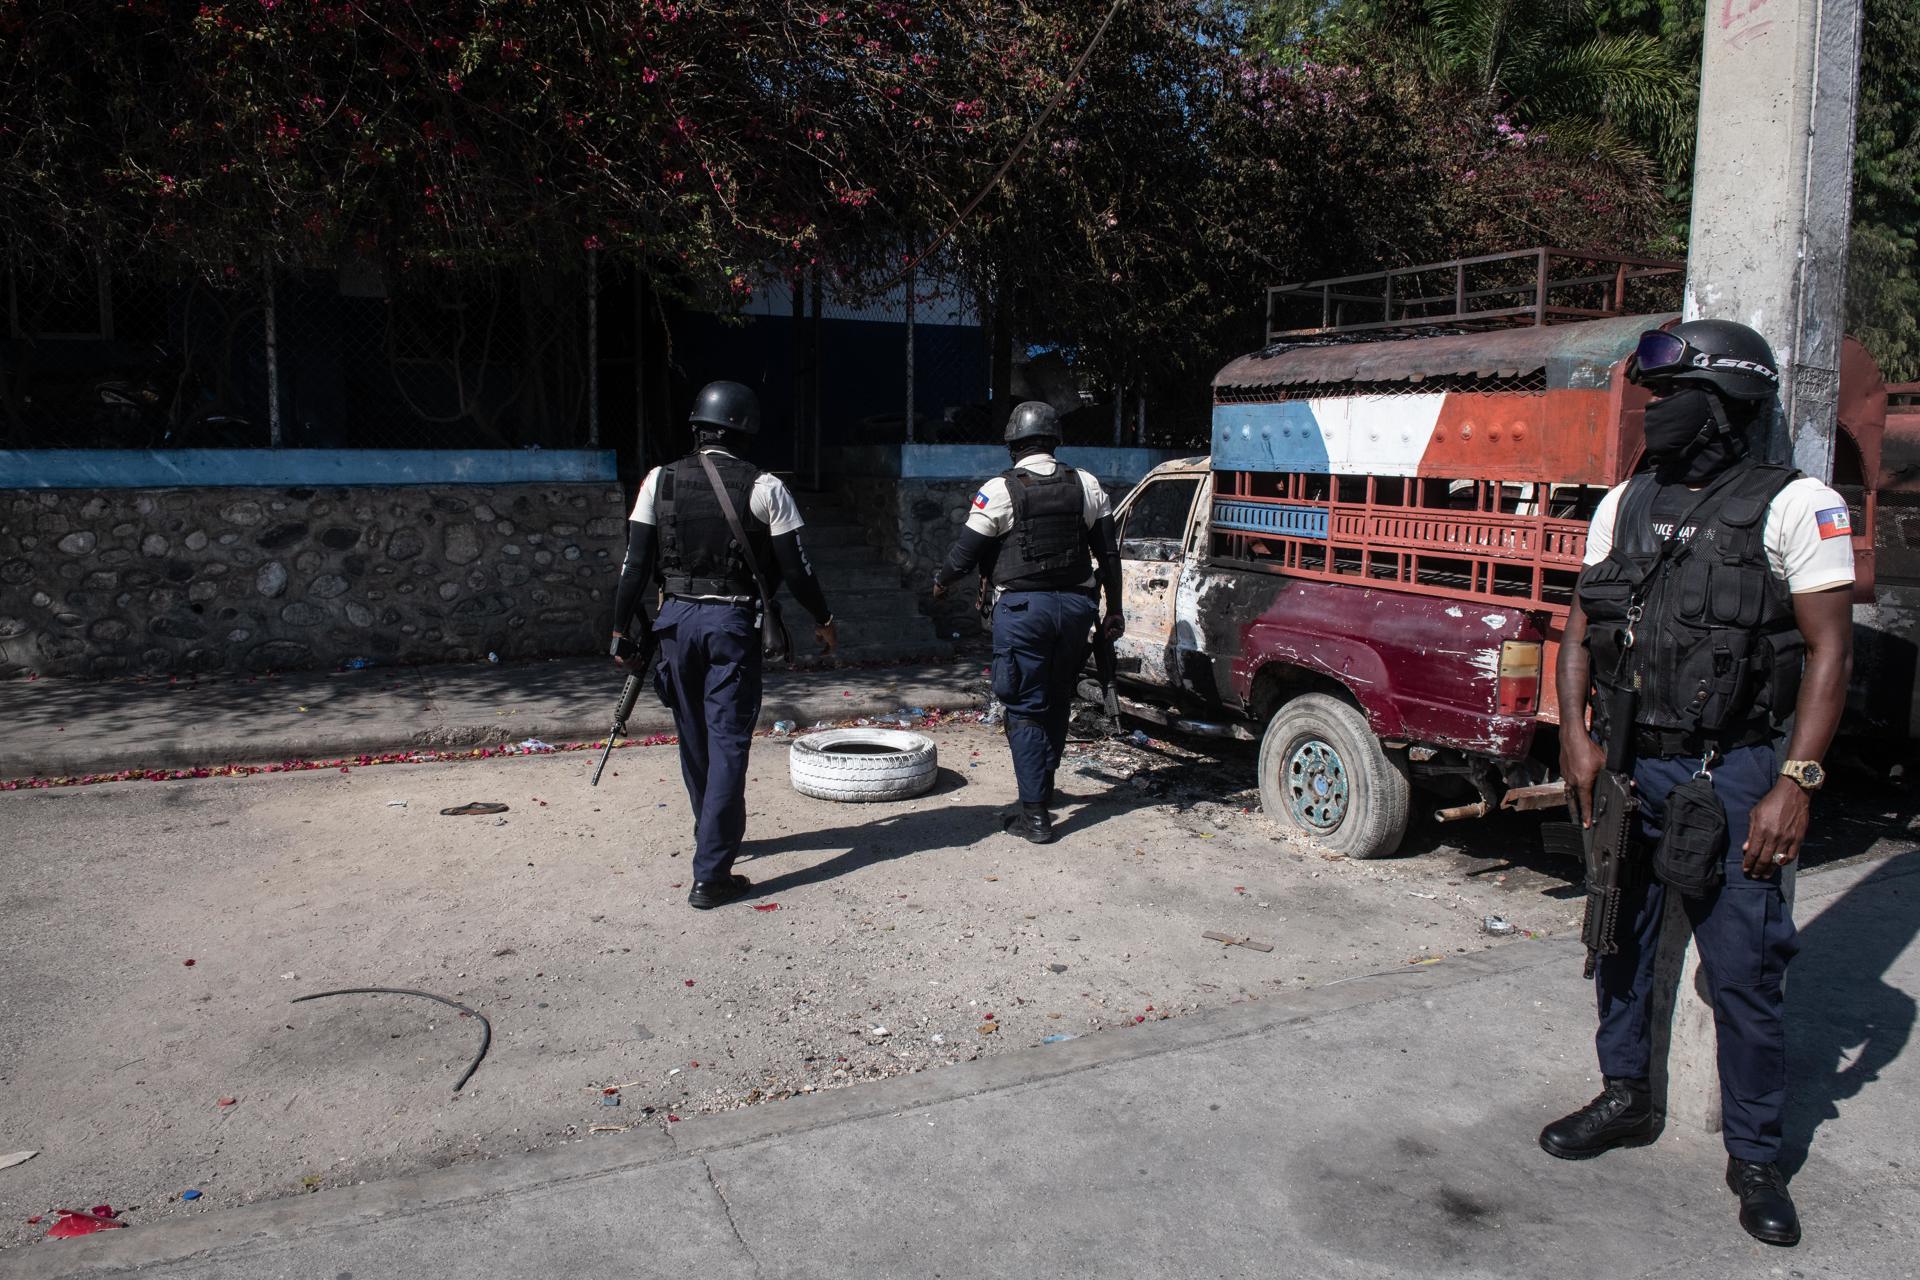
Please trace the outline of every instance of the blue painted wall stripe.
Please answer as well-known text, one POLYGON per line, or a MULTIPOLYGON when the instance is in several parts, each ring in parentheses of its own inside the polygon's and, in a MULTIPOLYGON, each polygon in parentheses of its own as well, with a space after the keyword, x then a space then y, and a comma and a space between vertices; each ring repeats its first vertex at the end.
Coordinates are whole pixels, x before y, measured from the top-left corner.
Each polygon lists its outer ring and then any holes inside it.
POLYGON ((1326 442, 1308 401, 1215 405, 1212 421, 1212 465, 1215 469, 1275 472, 1329 473, 1330 457, 1326 442))
POLYGON ((615 454, 609 450, 245 450, 200 449, 155 451, 85 450, 0 451, 0 489, 59 489, 207 487, 378 486, 614 482, 618 475, 615 454))

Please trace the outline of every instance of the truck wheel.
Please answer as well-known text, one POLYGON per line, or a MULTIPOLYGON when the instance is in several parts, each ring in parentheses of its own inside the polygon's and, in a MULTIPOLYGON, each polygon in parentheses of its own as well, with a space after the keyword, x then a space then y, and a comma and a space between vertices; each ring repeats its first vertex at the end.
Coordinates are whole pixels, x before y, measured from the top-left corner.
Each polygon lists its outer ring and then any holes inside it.
POLYGON ((1350 704, 1327 694, 1307 693, 1286 702, 1269 721, 1259 753, 1259 787, 1263 810, 1274 820, 1330 850, 1359 860, 1397 852, 1411 814, 1411 789, 1405 761, 1384 749, 1360 712, 1350 704))

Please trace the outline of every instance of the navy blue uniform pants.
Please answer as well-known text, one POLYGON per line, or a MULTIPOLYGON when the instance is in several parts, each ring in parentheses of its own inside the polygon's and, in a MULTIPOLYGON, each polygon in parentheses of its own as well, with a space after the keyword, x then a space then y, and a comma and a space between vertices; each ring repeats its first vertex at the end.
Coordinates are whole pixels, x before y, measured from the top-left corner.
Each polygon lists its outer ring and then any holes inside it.
POLYGON ((744 795, 749 750, 762 699, 763 649, 752 606, 667 599, 652 627, 660 643, 655 687, 675 719, 683 777, 695 819, 693 875, 697 883, 721 880, 729 875, 745 832, 746 809, 744 795))
MULTIPOLYGON (((1751 810, 1776 782, 1778 763, 1773 748, 1763 745, 1737 749, 1712 766, 1713 785, 1727 813, 1728 839, 1723 887, 1701 898, 1682 898, 1714 1005, 1725 1147, 1736 1158, 1768 1163, 1778 1158, 1787 1085, 1782 981, 1797 948, 1796 933, 1782 883, 1792 869, 1779 869, 1768 879, 1748 879, 1741 866, 1751 810)), ((1622 909, 1632 912, 1632 932, 1615 955, 1603 957, 1595 974, 1600 1022, 1595 1043, 1601 1071, 1606 1077, 1647 1078, 1652 1054, 1648 1006, 1667 890, 1648 874, 1646 885, 1627 896, 1622 909)), ((1634 779, 1642 804, 1639 833, 1646 842, 1657 842, 1668 795, 1699 768, 1698 757, 1642 760, 1635 764, 1634 779)))
POLYGON ((1091 630, 1097 619, 1096 603, 1088 594, 1072 591, 1003 592, 993 613, 993 692, 1005 707, 1007 733, 1022 803, 1050 804, 1055 774, 1063 751, 1077 683, 1089 651, 1091 630))

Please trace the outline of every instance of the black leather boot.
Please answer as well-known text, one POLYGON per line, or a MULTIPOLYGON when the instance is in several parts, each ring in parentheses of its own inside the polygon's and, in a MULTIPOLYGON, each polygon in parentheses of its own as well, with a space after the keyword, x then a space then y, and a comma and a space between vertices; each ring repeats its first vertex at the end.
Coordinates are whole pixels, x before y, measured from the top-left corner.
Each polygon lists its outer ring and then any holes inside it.
POLYGON ((1748 1234, 1765 1243, 1781 1246, 1797 1246, 1802 1236, 1796 1209, 1789 1194, 1784 1177, 1774 1163, 1750 1161, 1729 1157, 1726 1179, 1730 1189, 1740 1198, 1739 1222, 1748 1234))
POLYGON ((696 882, 690 891, 688 899, 689 905, 700 910, 711 909, 742 898, 751 887, 751 881, 743 875, 734 874, 724 880, 707 882, 696 882))
POLYGON ((1022 802, 1020 813, 1009 818, 1005 827, 1009 832, 1037 844, 1049 843, 1055 837, 1050 813, 1045 805, 1022 802))
POLYGON ((1605 1091, 1583 1108, 1543 1128, 1539 1138, 1540 1146, 1552 1156, 1572 1160, 1591 1158, 1616 1147, 1644 1145, 1658 1136, 1649 1083, 1643 1079, 1607 1078, 1605 1091))

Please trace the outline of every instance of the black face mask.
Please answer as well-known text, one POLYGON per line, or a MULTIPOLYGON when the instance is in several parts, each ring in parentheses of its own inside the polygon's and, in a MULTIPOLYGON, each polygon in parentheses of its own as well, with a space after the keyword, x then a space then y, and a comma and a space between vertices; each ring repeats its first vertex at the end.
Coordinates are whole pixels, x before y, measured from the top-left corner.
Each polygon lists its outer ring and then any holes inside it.
POLYGON ((1651 401, 1645 411, 1644 432, 1646 453, 1661 483, 1697 485, 1707 482, 1746 456, 1745 444, 1716 411, 1711 392, 1697 388, 1685 388, 1651 401))

